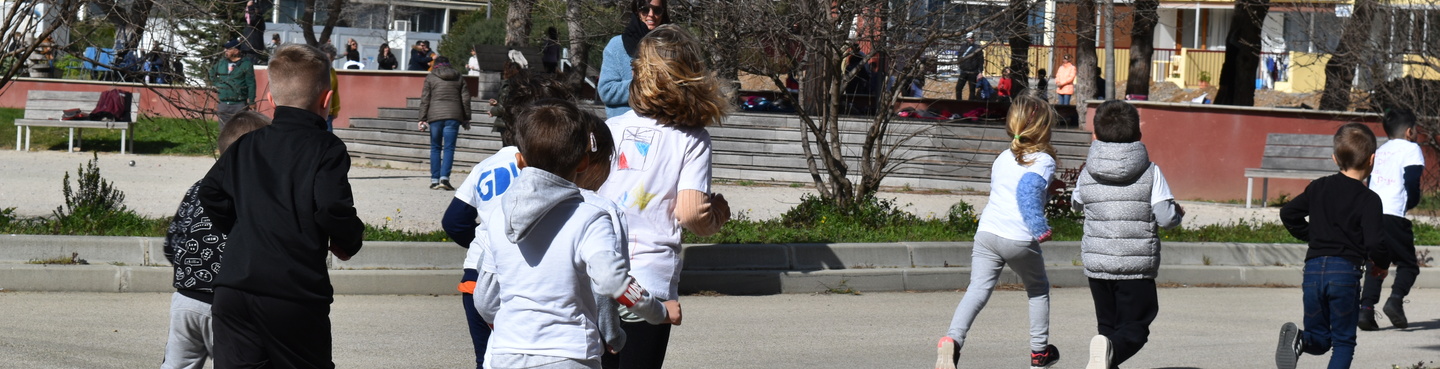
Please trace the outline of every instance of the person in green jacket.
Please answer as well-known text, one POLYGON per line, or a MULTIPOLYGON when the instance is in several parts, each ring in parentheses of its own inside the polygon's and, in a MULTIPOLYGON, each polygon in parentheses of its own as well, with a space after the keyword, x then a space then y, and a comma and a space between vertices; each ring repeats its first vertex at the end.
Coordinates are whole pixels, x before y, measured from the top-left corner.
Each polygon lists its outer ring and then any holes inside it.
POLYGON ((210 73, 211 80, 218 93, 217 113, 219 117, 219 131, 223 131, 225 123, 237 114, 247 110, 253 110, 256 93, 256 84, 253 63, 250 59, 243 58, 238 47, 240 43, 234 39, 224 44, 224 57, 212 69, 210 73))

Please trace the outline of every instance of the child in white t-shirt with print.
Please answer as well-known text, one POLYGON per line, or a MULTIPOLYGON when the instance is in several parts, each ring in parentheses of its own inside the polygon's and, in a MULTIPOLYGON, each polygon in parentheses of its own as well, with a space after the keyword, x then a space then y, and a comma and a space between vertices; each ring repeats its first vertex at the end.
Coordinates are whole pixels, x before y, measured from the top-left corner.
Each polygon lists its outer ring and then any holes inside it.
MULTIPOLYGON (((1382 308, 1384 314, 1396 328, 1408 328, 1408 320, 1403 309, 1404 300, 1418 277, 1419 267, 1411 221, 1405 218, 1406 212, 1419 204, 1421 195, 1420 178, 1424 169, 1425 160, 1421 147, 1410 139, 1415 135, 1416 117, 1409 109, 1391 109, 1384 115, 1383 124, 1389 139, 1376 150, 1368 187, 1380 197, 1382 205, 1382 227, 1384 236, 1383 247, 1389 252, 1391 261, 1396 267, 1395 277, 1391 289, 1391 293, 1382 308)), ((1360 301, 1361 306, 1358 329, 1370 331, 1379 330, 1375 317, 1375 304, 1379 303, 1384 277, 1365 273, 1360 301)), ((1379 263, 1373 267, 1383 270, 1389 268, 1389 263, 1379 263)))
MULTIPOLYGON (((630 86, 631 111, 607 120, 618 153, 612 161, 610 176, 598 193, 624 208, 629 225, 629 244, 632 273, 644 288, 664 300, 677 300, 681 261, 679 256, 682 227, 700 235, 716 233, 730 217, 728 204, 720 194, 710 194, 711 166, 711 139, 705 127, 720 122, 732 108, 724 83, 708 68, 698 40, 675 25, 662 25, 653 30, 640 41, 634 64, 634 77, 630 86)), ((630 342, 647 344, 631 344, 616 357, 607 357, 607 367, 617 364, 622 368, 658 368, 663 365, 670 329, 669 325, 653 326, 628 320, 623 326, 630 342)))
POLYGON ((1049 285, 1040 243, 1050 240, 1051 230, 1045 217, 1046 191, 1056 167, 1055 150, 1051 143, 1051 129, 1058 116, 1049 104, 1031 95, 1015 97, 1009 109, 1006 132, 1013 137, 1009 148, 997 156, 992 166, 989 200, 980 217, 972 252, 970 283, 954 314, 947 334, 939 340, 936 369, 955 369, 966 337, 976 317, 991 296, 1002 269, 1008 264, 1025 285, 1029 301, 1031 368, 1046 368, 1059 361, 1059 350, 1049 342, 1049 285))

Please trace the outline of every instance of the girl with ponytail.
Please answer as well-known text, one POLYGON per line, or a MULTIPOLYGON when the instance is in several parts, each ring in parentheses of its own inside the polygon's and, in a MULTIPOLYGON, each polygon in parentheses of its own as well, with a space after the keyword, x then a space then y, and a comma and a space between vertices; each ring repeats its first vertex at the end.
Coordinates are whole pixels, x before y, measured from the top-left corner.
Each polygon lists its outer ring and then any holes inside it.
POLYGON ((983 209, 973 244, 970 284, 957 308, 946 335, 939 340, 936 369, 952 369, 956 367, 967 333, 979 312, 987 302, 995 287, 1002 268, 1008 264, 1025 285, 1029 301, 1031 368, 1046 368, 1059 361, 1059 350, 1049 343, 1049 284, 1039 243, 1050 240, 1051 230, 1045 218, 1046 190, 1056 168, 1055 149, 1050 143, 1051 129, 1058 116, 1049 104, 1033 96, 1025 95, 1014 99, 1009 109, 1006 132, 1011 138, 1010 148, 999 154, 992 165, 990 194, 987 206, 983 209))

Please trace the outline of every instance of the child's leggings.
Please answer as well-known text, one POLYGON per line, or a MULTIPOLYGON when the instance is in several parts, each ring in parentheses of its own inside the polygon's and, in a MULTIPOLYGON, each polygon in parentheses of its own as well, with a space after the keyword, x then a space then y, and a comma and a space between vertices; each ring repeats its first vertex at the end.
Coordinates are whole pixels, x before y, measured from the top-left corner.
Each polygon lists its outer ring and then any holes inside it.
POLYGON ((1032 351, 1044 351, 1048 342, 1050 301, 1048 293, 1050 288, 1039 243, 1033 240, 1027 241, 1010 240, 987 232, 978 232, 975 236, 971 265, 970 284, 955 312, 947 336, 955 340, 957 347, 963 347, 966 336, 977 315, 988 301, 1004 266, 1008 264, 1025 285, 1028 296, 1032 351))

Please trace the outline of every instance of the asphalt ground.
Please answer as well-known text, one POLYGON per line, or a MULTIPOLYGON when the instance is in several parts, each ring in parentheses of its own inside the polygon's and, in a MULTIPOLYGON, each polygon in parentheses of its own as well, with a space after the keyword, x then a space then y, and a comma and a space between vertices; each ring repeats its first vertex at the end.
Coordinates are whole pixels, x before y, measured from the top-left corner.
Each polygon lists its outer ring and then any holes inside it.
MULTIPOLYGON (((668 368, 928 368, 935 362, 935 342, 943 333, 963 292, 867 293, 858 294, 797 294, 762 296, 683 296, 683 325, 674 329, 667 361, 668 368)), ((155 368, 163 356, 170 294, 158 293, 58 293, 0 292, 0 368, 155 368)), ((1152 328, 1149 344, 1123 368, 1272 368, 1279 327, 1286 321, 1302 321, 1301 289, 1291 288, 1162 288, 1159 292, 1161 311, 1152 328)), ((465 368, 473 358, 458 295, 413 295, 409 296, 337 296, 332 311, 335 363, 341 368, 465 368)), ((1390 368, 1425 361, 1430 368, 1440 357, 1440 290, 1416 289, 1410 296, 1408 330, 1389 328, 1375 332, 1360 332, 1354 368, 1390 368)), ((997 290, 971 331, 961 357, 962 368, 1022 368, 1028 365, 1028 332, 1024 292, 997 290)), ((1061 361, 1053 368, 1083 368, 1095 322, 1090 294, 1086 288, 1052 289, 1051 342, 1061 348, 1061 361)), ((1323 368, 1329 357, 1301 357, 1300 368, 1323 368)))

